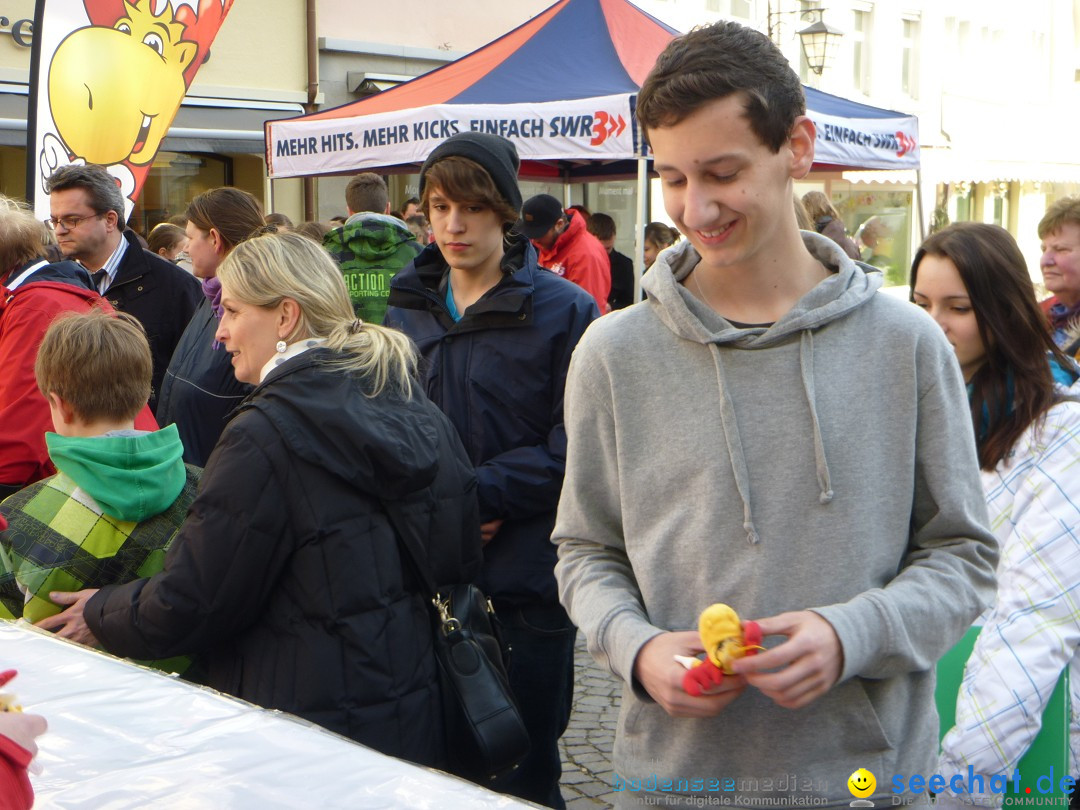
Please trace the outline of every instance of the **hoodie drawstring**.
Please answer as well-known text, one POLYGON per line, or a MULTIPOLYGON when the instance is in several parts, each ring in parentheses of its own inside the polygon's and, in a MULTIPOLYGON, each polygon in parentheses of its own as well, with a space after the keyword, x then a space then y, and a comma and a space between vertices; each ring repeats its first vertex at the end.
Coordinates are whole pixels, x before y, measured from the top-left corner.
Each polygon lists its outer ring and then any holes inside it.
POLYGON ((749 496, 749 477, 740 436, 737 427, 733 403, 728 392, 720 348, 714 343, 710 343, 709 348, 712 354, 716 371, 721 407, 721 423, 737 489, 742 501, 744 517, 743 527, 751 544, 757 544, 760 540, 753 521, 749 496))
POLYGON ((816 468, 816 472, 820 490, 819 499, 820 504, 829 504, 833 498, 834 493, 831 487, 831 479, 824 448, 816 406, 813 371, 813 341, 811 329, 802 330, 800 341, 800 363, 802 380, 812 420, 816 468))
MULTIPOLYGON (((721 424, 737 490, 743 503, 743 527, 751 544, 761 542, 753 520, 750 498, 749 476, 732 400, 728 391, 720 346, 710 342, 709 348, 713 358, 720 398, 721 414, 721 424)), ((819 502, 824 505, 830 503, 834 496, 816 406, 813 371, 813 339, 811 329, 802 330, 800 341, 800 361, 801 377, 811 416, 817 481, 820 489, 819 502)))

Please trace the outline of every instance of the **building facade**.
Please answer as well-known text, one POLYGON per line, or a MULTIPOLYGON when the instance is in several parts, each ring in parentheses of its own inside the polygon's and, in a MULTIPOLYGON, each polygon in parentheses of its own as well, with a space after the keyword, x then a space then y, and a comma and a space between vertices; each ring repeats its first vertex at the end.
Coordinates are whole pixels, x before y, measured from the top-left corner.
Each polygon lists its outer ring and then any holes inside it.
MULTIPOLYGON (((1080 191, 1080 162, 1065 133, 1075 131, 1080 60, 1080 0, 1029 0, 1022 14, 1003 0, 831 0, 823 11, 824 20, 844 33, 834 59, 819 76, 807 67, 797 34, 820 4, 806 0, 637 0, 637 6, 679 30, 728 18, 770 33, 809 86, 857 101, 919 116, 922 171, 813 172, 796 190, 821 189, 832 199, 853 235, 873 216, 886 223, 888 236, 881 247, 897 270, 889 278, 902 279, 915 249, 930 228, 948 221, 973 220, 1000 223, 1016 236, 1037 278, 1038 239, 1034 228, 1049 201, 1080 191)), ((298 220, 343 214, 346 177, 321 177, 314 180, 267 180, 262 122, 346 104, 435 69, 499 37, 547 8, 552 0, 463 0, 450 6, 436 0, 417 0, 402 8, 388 8, 372 0, 236 0, 214 43, 210 60, 200 69, 155 163, 132 221, 141 230, 180 210, 195 193, 227 182, 256 193, 268 207, 298 220)), ((25 196, 26 157, 25 136, 34 0, 0 0, 0 191, 13 196, 25 196)), ((526 196, 543 190, 613 215, 619 227, 618 248, 632 255, 636 228, 636 182, 625 180, 563 188, 560 184, 524 183, 526 196)), ((392 208, 418 193, 416 174, 389 175, 392 208)), ((652 219, 667 219, 655 183, 648 206, 652 219)))
MULTIPOLYGON (((268 119, 302 114, 308 97, 305 40, 306 22, 304 4, 295 0, 236 0, 214 42, 209 60, 201 67, 159 151, 130 220, 133 227, 143 233, 170 215, 183 212, 190 198, 207 189, 228 184, 246 189, 261 199, 268 210, 280 206, 299 212, 302 186, 300 180, 267 181, 266 176, 263 122, 268 119)), ((0 0, 0 191, 11 197, 26 198, 27 156, 26 142, 34 0, 0 0)))
MULTIPOLYGON (((808 85, 864 103, 918 115, 922 171, 813 173, 799 191, 816 188, 829 194, 853 234, 871 216, 883 217, 891 233, 885 249, 898 271, 892 278, 905 281, 913 252, 930 230, 958 220, 999 224, 1016 236, 1034 280, 1040 281, 1037 224, 1049 202, 1080 192, 1080 155, 1072 148, 1070 134, 1077 124, 1080 4, 1074 0, 1030 0, 1019 14, 1015 4, 995 1, 955 0, 838 0, 826 4, 825 21, 845 32, 834 61, 819 77, 806 69, 793 24, 778 39, 808 85)), ((770 6, 795 20, 816 3, 774 1, 770 6)), ((767 31, 767 3, 759 3, 754 24, 767 31)))

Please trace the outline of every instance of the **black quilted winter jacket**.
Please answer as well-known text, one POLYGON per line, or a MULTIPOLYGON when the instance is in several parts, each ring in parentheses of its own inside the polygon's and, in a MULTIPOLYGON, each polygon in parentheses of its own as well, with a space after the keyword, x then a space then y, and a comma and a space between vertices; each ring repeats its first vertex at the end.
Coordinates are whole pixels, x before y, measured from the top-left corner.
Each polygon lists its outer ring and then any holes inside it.
POLYGON ((158 658, 180 653, 201 653, 208 685, 262 706, 291 712, 390 755, 434 765, 442 760, 441 712, 431 638, 430 609, 419 594, 415 575, 403 562, 383 503, 409 501, 412 519, 427 520, 428 548, 439 582, 471 581, 479 570, 480 548, 474 474, 452 425, 421 392, 408 402, 387 394, 368 399, 358 379, 322 366, 330 350, 313 349, 274 369, 240 406, 207 463, 200 491, 159 576, 101 590, 86 606, 87 623, 108 652, 138 658, 158 658))

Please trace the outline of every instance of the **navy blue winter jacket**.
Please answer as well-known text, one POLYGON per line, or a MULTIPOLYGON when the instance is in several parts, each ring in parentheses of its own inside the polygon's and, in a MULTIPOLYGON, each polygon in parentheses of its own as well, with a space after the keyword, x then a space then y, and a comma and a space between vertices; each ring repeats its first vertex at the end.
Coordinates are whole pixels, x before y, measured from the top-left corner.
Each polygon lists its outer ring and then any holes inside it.
POLYGON ((205 468, 210 455, 223 431, 230 415, 253 389, 251 385, 237 380, 231 362, 231 356, 222 344, 215 344, 215 336, 219 322, 208 299, 204 299, 187 326, 173 354, 165 374, 157 404, 156 417, 160 426, 176 423, 184 449, 184 462, 205 468))
POLYGON ((436 244, 430 245, 392 280, 386 324, 401 329, 413 339, 423 357, 422 370, 428 396, 446 413, 456 428, 476 469, 481 523, 503 518, 504 522, 492 541, 485 546, 481 585, 491 598, 519 604, 558 602, 553 570, 557 557, 550 538, 564 475, 566 438, 563 422, 564 387, 571 354, 588 325, 600 314, 591 296, 578 286, 538 267, 536 251, 522 236, 509 246, 502 262, 505 278, 470 307, 455 324, 444 302, 449 268, 436 244))

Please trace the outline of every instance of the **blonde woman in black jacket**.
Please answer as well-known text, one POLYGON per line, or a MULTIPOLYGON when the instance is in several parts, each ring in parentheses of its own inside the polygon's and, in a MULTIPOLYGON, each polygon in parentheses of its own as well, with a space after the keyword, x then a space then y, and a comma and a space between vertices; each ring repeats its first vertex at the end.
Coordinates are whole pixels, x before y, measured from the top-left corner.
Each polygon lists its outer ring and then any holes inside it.
POLYGON ((262 706, 291 712, 388 754, 424 764, 440 764, 444 751, 430 612, 395 539, 386 509, 403 501, 430 526, 428 551, 437 582, 469 581, 479 568, 480 543, 473 471, 453 427, 414 383, 415 353, 404 334, 356 321, 340 272, 320 246, 297 234, 266 235, 238 245, 220 267, 224 313, 217 335, 231 356, 237 378, 257 386, 228 424, 205 469, 202 487, 159 575, 117 587, 58 596, 74 605, 54 622, 60 633, 136 659, 198 653, 208 670, 208 685, 262 706))

